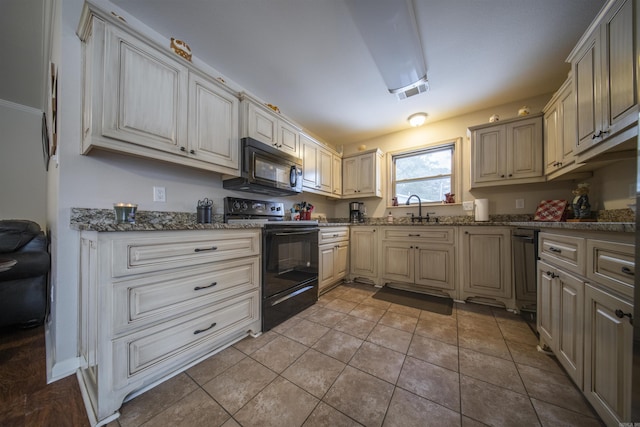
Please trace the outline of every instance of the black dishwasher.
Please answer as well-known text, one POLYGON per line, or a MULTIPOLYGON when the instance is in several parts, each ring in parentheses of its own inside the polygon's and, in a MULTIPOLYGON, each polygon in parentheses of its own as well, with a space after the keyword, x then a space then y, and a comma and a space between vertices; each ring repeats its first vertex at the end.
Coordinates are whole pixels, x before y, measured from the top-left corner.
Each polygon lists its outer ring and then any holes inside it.
POLYGON ((520 228, 516 228, 512 233, 513 276, 515 291, 516 306, 518 310, 527 321, 535 321, 537 302, 537 280, 536 278, 538 254, 538 234, 539 230, 535 229, 520 228))

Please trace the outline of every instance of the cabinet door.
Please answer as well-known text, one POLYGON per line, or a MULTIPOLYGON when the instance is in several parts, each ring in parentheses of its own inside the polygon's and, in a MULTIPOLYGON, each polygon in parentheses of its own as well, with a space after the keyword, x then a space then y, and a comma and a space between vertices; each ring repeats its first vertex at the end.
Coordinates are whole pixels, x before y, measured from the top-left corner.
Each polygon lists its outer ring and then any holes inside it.
POLYGON ((281 121, 278 121, 278 131, 277 148, 284 152, 299 158, 299 134, 298 130, 294 127, 287 124, 281 121))
POLYGON ((626 313, 630 313, 634 310, 632 304, 588 284, 585 288, 585 322, 584 391, 585 395, 607 425, 619 425, 619 423, 631 421, 631 379, 633 328, 628 317, 619 318, 616 314, 616 310, 626 313))
POLYGON ((545 159, 545 173, 549 174, 557 169, 561 148, 560 150, 559 146, 561 143, 560 137, 561 139, 559 124, 559 107, 556 103, 552 108, 545 113, 544 118, 544 137, 545 151, 544 155, 545 159))
POLYGON ((421 244, 415 247, 416 255, 415 278, 415 283, 421 285, 442 289, 451 290, 455 290, 454 271, 454 246, 427 245, 421 244))
POLYGON ((560 139, 556 147, 556 155, 557 159, 560 163, 559 167, 564 167, 574 162, 574 148, 576 144, 576 103, 572 85, 568 85, 565 90, 561 93, 559 101, 560 111, 559 120, 560 118, 560 139))
POLYGON ((576 152, 579 153, 590 147, 594 142, 594 138, 598 124, 598 117, 601 117, 600 105, 597 101, 600 96, 600 86, 595 84, 599 74, 599 52, 596 48, 596 36, 594 35, 586 43, 578 58, 573 65, 573 72, 575 81, 574 86, 576 92, 577 106, 577 141, 576 152))
POLYGON ((462 235, 462 250, 461 259, 463 266, 463 291, 470 297, 474 296, 494 298, 493 297, 506 299, 511 297, 512 293, 511 270, 511 253, 510 230, 490 227, 464 227, 462 235))
POLYGON ((542 122, 540 118, 533 118, 506 124, 507 167, 507 178, 512 179, 541 177, 543 169, 541 164, 542 158, 542 122))
POLYGON ((558 291, 555 280, 555 269, 551 266, 542 261, 538 261, 537 266, 537 328, 541 338, 552 350, 558 347, 557 343, 558 325, 559 321, 557 304, 559 300, 558 291))
POLYGON ((319 177, 317 184, 320 191, 327 193, 332 193, 332 169, 333 161, 331 153, 325 150, 321 149, 319 150, 318 163, 319 177))
POLYGON ((583 342, 584 308, 584 282, 573 276, 559 270, 556 278, 559 302, 553 307, 557 311, 559 334, 558 332, 557 348, 553 350, 559 361, 578 386, 582 389, 583 371, 583 342))
POLYGON ((335 196, 342 196, 342 159, 336 155, 332 155, 332 160, 333 164, 332 169, 332 194, 335 196))
POLYGON ((497 126, 478 130, 474 132, 474 140, 472 145, 473 170, 473 180, 475 183, 488 182, 502 180, 505 176, 504 168, 506 163, 505 136, 505 130, 504 126, 497 126))
POLYGON ((336 282, 336 271, 334 262, 335 260, 335 245, 323 245, 319 247, 319 256, 320 260, 319 265, 319 292, 336 282))
POLYGON ((376 228, 372 227, 364 227, 358 226, 351 229, 350 252, 350 271, 352 276, 362 276, 370 278, 377 278, 378 271, 377 246, 378 245, 376 228))
POLYGON ((200 160, 236 170, 239 169, 238 155, 239 151, 238 144, 238 98, 218 88, 215 83, 192 73, 189 84, 189 155, 200 160))
POLYGON ((357 194, 358 190, 358 157, 351 157, 349 158, 343 159, 342 166, 343 164, 343 195, 352 195, 357 194))
POLYGON ((368 194, 372 195, 376 194, 376 188, 377 184, 376 179, 376 153, 371 153, 359 157, 358 188, 358 193, 368 194))
POLYGON ((336 279, 339 280, 343 278, 347 275, 348 271, 349 261, 349 242, 342 242, 337 246, 335 250, 334 269, 336 275, 336 279))
POLYGON ((277 146, 277 141, 278 123, 277 119, 261 109, 252 103, 248 103, 248 136, 270 145, 277 146))
POLYGON ((180 146, 185 146, 187 142, 187 117, 188 71, 182 64, 123 32, 109 26, 106 30, 104 72, 102 132, 104 136, 168 152, 180 153, 180 146))
POLYGON ((637 97, 635 86, 634 57, 634 16, 632 0, 624 0, 619 2, 605 18, 600 32, 602 52, 601 56, 602 64, 602 109, 604 122, 602 128, 603 132, 608 132, 604 137, 615 134, 629 125, 638 118, 636 109, 637 97))
POLYGON ((382 245, 383 268, 382 273, 384 279, 410 283, 414 283, 414 267, 415 263, 413 246, 408 242, 400 242, 384 241, 382 245))
POLYGON ((310 189, 317 190, 318 180, 318 155, 319 147, 313 142, 303 136, 301 139, 301 145, 303 164, 303 186, 310 189))

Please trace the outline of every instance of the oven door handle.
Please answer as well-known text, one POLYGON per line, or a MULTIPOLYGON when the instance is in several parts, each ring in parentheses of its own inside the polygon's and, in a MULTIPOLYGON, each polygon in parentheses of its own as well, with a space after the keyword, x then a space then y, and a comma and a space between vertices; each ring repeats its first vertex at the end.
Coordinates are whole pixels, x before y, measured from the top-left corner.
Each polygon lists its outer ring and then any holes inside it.
POLYGON ((281 236, 300 235, 306 235, 311 234, 318 230, 312 230, 311 231, 307 231, 287 232, 277 232, 273 234, 276 236, 281 236))
POLYGON ((314 287, 315 286, 311 285, 302 288, 275 301, 270 306, 274 306, 283 302, 300 294, 314 288, 314 287))

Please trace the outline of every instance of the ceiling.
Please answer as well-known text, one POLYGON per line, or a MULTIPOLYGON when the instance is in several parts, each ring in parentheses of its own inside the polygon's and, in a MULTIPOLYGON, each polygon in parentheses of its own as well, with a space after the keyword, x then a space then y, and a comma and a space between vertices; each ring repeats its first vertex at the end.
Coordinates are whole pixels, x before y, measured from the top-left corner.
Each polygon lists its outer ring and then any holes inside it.
POLYGON ((174 37, 189 43, 194 55, 265 102, 277 105, 284 114, 316 136, 334 145, 356 142, 408 128, 407 116, 421 110, 429 114, 428 123, 483 109, 554 92, 564 81, 570 68, 565 59, 604 3, 604 0, 414 0, 418 26, 425 54, 430 91, 400 101, 389 93, 355 25, 343 0, 120 0, 111 1, 166 37, 174 37))

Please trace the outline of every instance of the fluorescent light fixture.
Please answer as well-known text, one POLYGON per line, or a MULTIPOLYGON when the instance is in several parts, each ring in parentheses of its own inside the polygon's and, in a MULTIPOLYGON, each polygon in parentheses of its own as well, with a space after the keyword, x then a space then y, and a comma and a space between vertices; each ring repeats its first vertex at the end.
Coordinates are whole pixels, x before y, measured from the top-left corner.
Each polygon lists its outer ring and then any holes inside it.
POLYGON ((424 124, 426 120, 427 116, 427 113, 420 112, 411 115, 408 118, 409 123, 414 127, 418 127, 424 124))
POLYGON ((425 59, 419 34, 412 0, 345 0, 353 19, 363 38, 385 82, 390 93, 396 94, 400 100, 428 90, 425 59))

